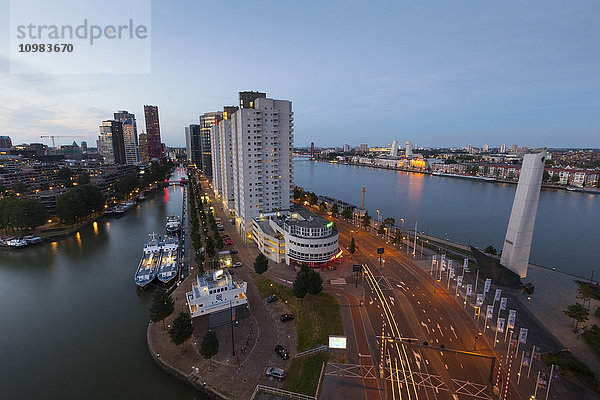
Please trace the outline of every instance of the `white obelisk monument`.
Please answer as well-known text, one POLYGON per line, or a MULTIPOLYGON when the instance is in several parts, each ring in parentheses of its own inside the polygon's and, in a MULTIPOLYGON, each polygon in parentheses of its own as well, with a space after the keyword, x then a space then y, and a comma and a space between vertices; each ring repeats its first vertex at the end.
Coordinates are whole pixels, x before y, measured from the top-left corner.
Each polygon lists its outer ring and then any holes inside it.
POLYGON ((523 161, 509 222, 503 247, 500 263, 504 266, 518 274, 521 278, 526 278, 538 204, 545 162, 547 156, 546 149, 540 149, 524 155, 523 161))

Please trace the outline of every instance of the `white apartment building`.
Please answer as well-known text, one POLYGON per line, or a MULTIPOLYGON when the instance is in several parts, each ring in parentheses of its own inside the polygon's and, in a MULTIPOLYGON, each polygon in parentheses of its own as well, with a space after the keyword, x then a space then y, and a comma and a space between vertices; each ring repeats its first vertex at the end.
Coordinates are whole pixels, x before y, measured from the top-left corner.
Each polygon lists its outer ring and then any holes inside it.
POLYGON ((224 210, 232 214, 235 212, 234 203, 235 205, 233 166, 233 157, 232 148, 233 144, 231 115, 225 111, 223 120, 211 128, 212 158, 213 184, 214 191, 224 210))
POLYGON ((293 177, 292 151, 293 143, 293 115, 291 102, 286 100, 278 100, 262 97, 242 101, 242 97, 251 92, 240 92, 241 108, 232 115, 231 126, 232 136, 233 197, 235 201, 235 215, 236 225, 240 233, 248 239, 252 238, 251 232, 253 219, 259 217, 260 214, 289 209, 292 203, 293 177))

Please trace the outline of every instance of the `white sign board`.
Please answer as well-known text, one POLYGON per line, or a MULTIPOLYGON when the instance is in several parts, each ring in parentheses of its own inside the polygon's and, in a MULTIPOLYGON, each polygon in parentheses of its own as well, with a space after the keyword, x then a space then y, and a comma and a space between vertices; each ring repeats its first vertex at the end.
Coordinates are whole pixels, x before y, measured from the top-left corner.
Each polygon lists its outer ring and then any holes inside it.
POLYGON ((347 338, 344 336, 339 336, 329 335, 329 342, 328 347, 331 349, 346 349, 347 343, 347 338))

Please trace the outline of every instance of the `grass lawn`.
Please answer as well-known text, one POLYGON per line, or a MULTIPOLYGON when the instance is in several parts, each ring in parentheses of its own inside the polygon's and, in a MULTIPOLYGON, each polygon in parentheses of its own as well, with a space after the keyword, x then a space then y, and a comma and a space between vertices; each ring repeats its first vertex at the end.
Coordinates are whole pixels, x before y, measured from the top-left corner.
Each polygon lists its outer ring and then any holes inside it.
POLYGON ((596 354, 600 357, 600 329, 597 325, 593 325, 591 329, 581 334, 581 335, 587 342, 592 348, 596 354))
MULTIPOLYGON (((294 315, 298 332, 298 352, 323 344, 327 344, 329 335, 344 335, 340 304, 334 297, 326 293, 321 293, 315 296, 307 294, 304 299, 295 298, 292 289, 272 281, 251 271, 250 274, 263 298, 274 294, 282 301, 287 301, 287 305, 290 311, 294 315)), ((286 376, 283 389, 312 396, 315 394, 323 362, 327 362, 330 355, 326 352, 320 352, 312 355, 292 360, 290 369, 286 372, 286 376)))
POLYGON ((546 365, 550 367, 553 364, 559 365, 561 375, 571 380, 596 392, 600 392, 600 386, 595 379, 593 374, 589 367, 577 359, 569 351, 563 350, 565 351, 557 351, 542 355, 542 359, 546 365))
POLYGON ((291 313, 294 314, 298 331, 298 351, 302 351, 315 346, 328 343, 328 335, 343 335, 343 328, 341 310, 339 303, 334 297, 326 293, 320 293, 314 296, 307 294, 304 299, 300 299, 294 296, 292 289, 272 281, 267 278, 250 271, 250 273, 262 297, 266 298, 268 296, 274 294, 282 301, 287 301, 287 305, 291 313))

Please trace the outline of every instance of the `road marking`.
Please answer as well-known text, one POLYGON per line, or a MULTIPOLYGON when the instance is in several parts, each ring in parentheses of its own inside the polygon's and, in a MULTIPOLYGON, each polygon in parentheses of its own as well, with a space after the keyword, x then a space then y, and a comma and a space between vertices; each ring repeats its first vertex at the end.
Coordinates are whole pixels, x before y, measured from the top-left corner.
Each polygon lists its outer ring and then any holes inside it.
POLYGON ((421 325, 427 329, 428 335, 430 332, 427 324, 424 323, 426 322, 421 322, 421 325))
POLYGON ((455 337, 456 339, 457 337, 456 333, 452 325, 450 325, 450 329, 453 333, 455 337))
POLYGON ((437 327, 440 332, 441 335, 444 336, 442 329, 439 324, 440 323, 437 323, 437 327))

